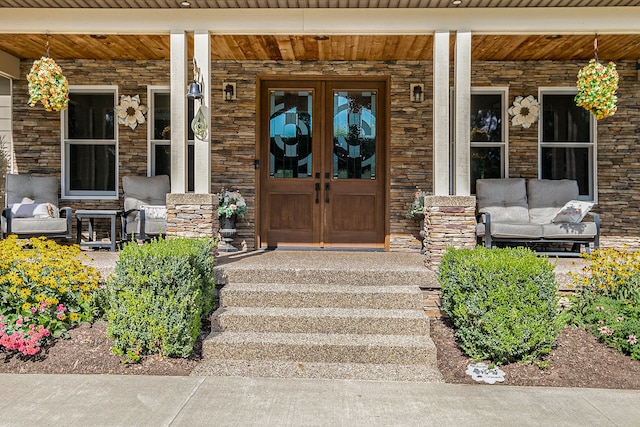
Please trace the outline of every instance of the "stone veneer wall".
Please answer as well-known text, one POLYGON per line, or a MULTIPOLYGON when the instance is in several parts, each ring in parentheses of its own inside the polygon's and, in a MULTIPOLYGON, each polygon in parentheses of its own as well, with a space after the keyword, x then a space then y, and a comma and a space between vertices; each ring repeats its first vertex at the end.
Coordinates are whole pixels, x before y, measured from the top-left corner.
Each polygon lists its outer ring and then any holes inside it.
MULTIPOLYGON (((324 62, 274 61, 213 61, 212 66, 212 192, 218 192, 222 187, 240 189, 252 208, 239 224, 237 239, 253 249, 254 242, 256 174, 252 163, 256 155, 256 76, 261 75, 308 75, 321 74, 346 76, 373 75, 391 75, 390 183, 391 250, 420 250, 418 222, 405 216, 416 187, 428 191, 432 190, 432 65, 430 61, 338 61, 324 62), (238 101, 224 102, 219 91, 223 80, 236 82, 238 101), (425 83, 426 100, 420 104, 410 102, 409 87, 411 83, 425 83)), ((603 235, 640 236, 640 151, 636 147, 640 131, 640 83, 637 78, 635 61, 620 61, 617 66, 621 77, 617 115, 598 122, 598 206, 594 209, 601 214, 603 235)), ((42 107, 28 108, 26 78, 14 81, 13 118, 16 172, 60 176, 61 143, 60 138, 60 114, 46 112, 42 107)), ((574 61, 472 62, 472 86, 510 86, 509 103, 516 96, 533 94, 537 99, 539 87, 574 87, 578 70, 587 63, 574 61)), ((169 61, 123 61, 57 60, 71 85, 118 85, 118 95, 140 95, 143 104, 148 106, 147 85, 169 85, 169 61)), ((509 176, 528 178, 537 177, 537 126, 527 129, 509 126, 509 176)), ((119 175, 147 175, 147 126, 146 122, 134 130, 119 125, 119 175)), ((113 209, 123 206, 121 200, 65 200, 64 204, 76 209, 100 208, 113 209)), ((21 75, 27 76, 32 60, 22 60, 21 75)))
POLYGON ((445 252, 450 247, 459 248, 472 248, 476 245, 475 228, 475 196, 425 196, 425 244, 426 256, 425 263, 428 268, 436 270, 445 252))
POLYGON ((168 238, 175 237, 187 237, 191 238, 210 237, 216 237, 218 232, 217 215, 217 206, 218 200, 216 196, 212 194, 167 194, 167 219, 166 232, 168 238))

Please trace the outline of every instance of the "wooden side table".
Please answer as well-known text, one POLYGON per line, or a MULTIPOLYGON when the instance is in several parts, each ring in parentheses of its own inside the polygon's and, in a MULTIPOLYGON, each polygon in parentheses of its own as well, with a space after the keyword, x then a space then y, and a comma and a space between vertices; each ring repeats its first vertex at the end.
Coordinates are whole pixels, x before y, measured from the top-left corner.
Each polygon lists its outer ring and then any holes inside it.
POLYGON ((109 248, 112 252, 116 251, 117 244, 120 242, 117 238, 117 229, 116 225, 118 217, 122 219, 122 212, 117 210, 78 210, 75 212, 77 223, 77 243, 80 245, 92 248, 109 248), (98 240, 94 240, 94 223, 95 219, 110 219, 110 226, 109 241, 105 242, 98 240), (88 220, 88 226, 89 236, 87 241, 82 242, 82 223, 84 219, 88 220))

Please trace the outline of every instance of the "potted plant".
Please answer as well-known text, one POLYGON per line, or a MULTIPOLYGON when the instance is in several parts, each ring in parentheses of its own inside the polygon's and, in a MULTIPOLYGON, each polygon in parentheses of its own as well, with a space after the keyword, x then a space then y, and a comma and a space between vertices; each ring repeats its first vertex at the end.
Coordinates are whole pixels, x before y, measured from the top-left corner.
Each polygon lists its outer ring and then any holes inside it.
POLYGON ((414 199, 407 213, 407 218, 413 218, 424 219, 424 200, 427 192, 421 190, 417 188, 414 194, 414 199))
POLYGON ((233 219, 234 223, 237 217, 244 217, 244 216, 248 209, 244 198, 238 190, 225 190, 223 189, 219 195, 219 204, 217 212, 220 219, 233 219))
POLYGON ((407 213, 407 218, 414 218, 419 220, 419 233, 421 245, 421 253, 424 253, 424 240, 425 234, 424 227, 425 223, 424 218, 424 205, 425 197, 428 193, 417 188, 414 194, 414 199, 407 213))

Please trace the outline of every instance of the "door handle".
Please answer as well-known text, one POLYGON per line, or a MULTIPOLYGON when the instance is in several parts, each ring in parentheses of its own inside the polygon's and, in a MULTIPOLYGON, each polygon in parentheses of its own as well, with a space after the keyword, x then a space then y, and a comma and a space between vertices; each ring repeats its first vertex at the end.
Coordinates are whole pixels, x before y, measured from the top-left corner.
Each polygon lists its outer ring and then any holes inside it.
POLYGON ((319 200, 320 184, 319 182, 316 182, 315 185, 316 196, 315 201, 316 204, 319 204, 319 200))
POLYGON ((328 203, 330 202, 329 195, 330 185, 329 183, 325 183, 325 203, 329 204, 328 203))

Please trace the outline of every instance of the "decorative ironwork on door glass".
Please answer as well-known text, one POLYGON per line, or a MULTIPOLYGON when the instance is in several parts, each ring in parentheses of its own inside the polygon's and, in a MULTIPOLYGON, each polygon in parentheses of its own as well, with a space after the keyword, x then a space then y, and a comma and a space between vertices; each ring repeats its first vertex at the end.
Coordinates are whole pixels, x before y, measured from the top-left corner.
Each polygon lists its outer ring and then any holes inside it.
POLYGON ((269 124, 270 146, 270 178, 310 178, 312 174, 312 91, 296 91, 279 90, 270 92, 270 120, 269 124))
POLYGON ((333 104, 333 166, 332 175, 334 179, 376 179, 376 91, 334 91, 333 104))

